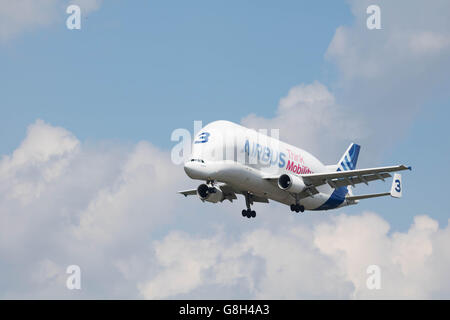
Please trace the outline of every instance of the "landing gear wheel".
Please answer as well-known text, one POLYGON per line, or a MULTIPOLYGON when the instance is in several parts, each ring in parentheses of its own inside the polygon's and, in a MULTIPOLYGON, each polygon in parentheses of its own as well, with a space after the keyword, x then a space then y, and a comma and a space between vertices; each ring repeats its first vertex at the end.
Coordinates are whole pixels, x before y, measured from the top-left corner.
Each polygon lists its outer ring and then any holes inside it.
POLYGON ((244 217, 251 218, 255 218, 256 216, 256 212, 252 210, 251 209, 250 205, 254 203, 253 202, 251 199, 251 194, 247 192, 247 193, 244 194, 247 208, 247 210, 244 209, 242 212, 242 216, 244 217))
POLYGON ((246 209, 242 210, 242 216, 244 217, 251 218, 255 218, 256 216, 256 212, 252 210, 244 210, 246 209))
POLYGON ((298 213, 299 212, 304 212, 305 209, 303 205, 297 204, 291 204, 290 207, 291 211, 294 211, 298 213))

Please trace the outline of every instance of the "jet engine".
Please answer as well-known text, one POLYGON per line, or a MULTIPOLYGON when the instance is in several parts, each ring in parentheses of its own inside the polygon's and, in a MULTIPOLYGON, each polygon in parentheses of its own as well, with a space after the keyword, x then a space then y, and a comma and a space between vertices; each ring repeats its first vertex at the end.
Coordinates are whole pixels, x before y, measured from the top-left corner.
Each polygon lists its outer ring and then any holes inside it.
POLYGON ((306 187, 304 183, 302 178, 300 177, 295 176, 286 174, 283 174, 279 177, 278 182, 278 186, 283 190, 290 191, 288 192, 295 193, 299 193, 303 191, 306 187))
POLYGON ((206 184, 202 184, 198 186, 197 190, 197 194, 202 201, 207 201, 209 202, 216 203, 223 200, 224 198, 223 191, 222 193, 221 189, 215 186, 209 186, 206 184))

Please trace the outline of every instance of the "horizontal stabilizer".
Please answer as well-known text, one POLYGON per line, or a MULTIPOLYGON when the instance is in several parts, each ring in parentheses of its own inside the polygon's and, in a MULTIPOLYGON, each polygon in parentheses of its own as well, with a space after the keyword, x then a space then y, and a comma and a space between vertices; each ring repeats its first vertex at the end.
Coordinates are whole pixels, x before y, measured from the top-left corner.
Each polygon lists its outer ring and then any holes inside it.
POLYGON ((386 193, 368 194, 364 195, 350 196, 346 197, 346 199, 351 201, 352 200, 359 200, 371 198, 386 196, 391 195, 391 193, 387 192, 386 193))
POLYGON ((393 180, 391 190, 390 192, 371 194, 352 196, 354 195, 348 196, 347 195, 346 200, 350 201, 354 201, 371 198, 386 196, 390 195, 395 198, 400 198, 402 194, 402 190, 401 175, 399 174, 395 174, 393 180))

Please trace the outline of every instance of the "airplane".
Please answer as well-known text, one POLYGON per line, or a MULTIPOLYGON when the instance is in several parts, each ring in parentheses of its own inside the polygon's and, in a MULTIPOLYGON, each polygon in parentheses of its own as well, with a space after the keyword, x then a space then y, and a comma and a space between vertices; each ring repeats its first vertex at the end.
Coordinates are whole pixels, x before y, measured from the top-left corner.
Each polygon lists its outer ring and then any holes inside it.
POLYGON ((402 194, 402 181, 400 173, 394 174, 390 192, 360 195, 353 195, 352 189, 358 184, 387 179, 391 177, 390 173, 405 170, 412 170, 409 166, 401 165, 362 169, 356 169, 360 146, 354 143, 350 145, 337 164, 325 165, 309 153, 265 134, 225 120, 218 120, 210 123, 201 129, 196 136, 192 145, 191 156, 184 164, 185 173, 192 179, 206 181, 196 188, 177 192, 186 197, 190 195, 196 195, 204 202, 218 203, 227 200, 231 202, 237 198, 237 194, 244 195, 247 209, 242 210, 242 217, 255 218, 257 213, 250 207, 256 202, 267 203, 271 200, 288 205, 293 212, 330 210, 356 204, 363 199, 386 196, 400 198, 402 194))

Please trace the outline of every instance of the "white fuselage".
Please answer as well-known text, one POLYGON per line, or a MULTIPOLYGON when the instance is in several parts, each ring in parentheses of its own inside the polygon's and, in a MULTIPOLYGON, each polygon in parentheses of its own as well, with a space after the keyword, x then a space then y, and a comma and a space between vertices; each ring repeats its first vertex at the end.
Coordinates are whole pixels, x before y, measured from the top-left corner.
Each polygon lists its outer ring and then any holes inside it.
MULTIPOLYGON (((295 198, 289 193, 282 189, 268 177, 277 176, 284 174, 299 176, 303 174, 328 172, 330 170, 310 153, 262 133, 227 121, 215 121, 204 127, 196 136, 193 144, 191 157, 185 164, 185 170, 188 176, 193 179, 222 182, 227 184, 235 189, 290 205, 295 203, 295 198)), ((347 192, 346 188, 339 190, 331 188, 327 183, 316 188, 320 192, 312 197, 301 198, 300 202, 307 210, 330 209, 345 205, 344 197, 347 192)))

